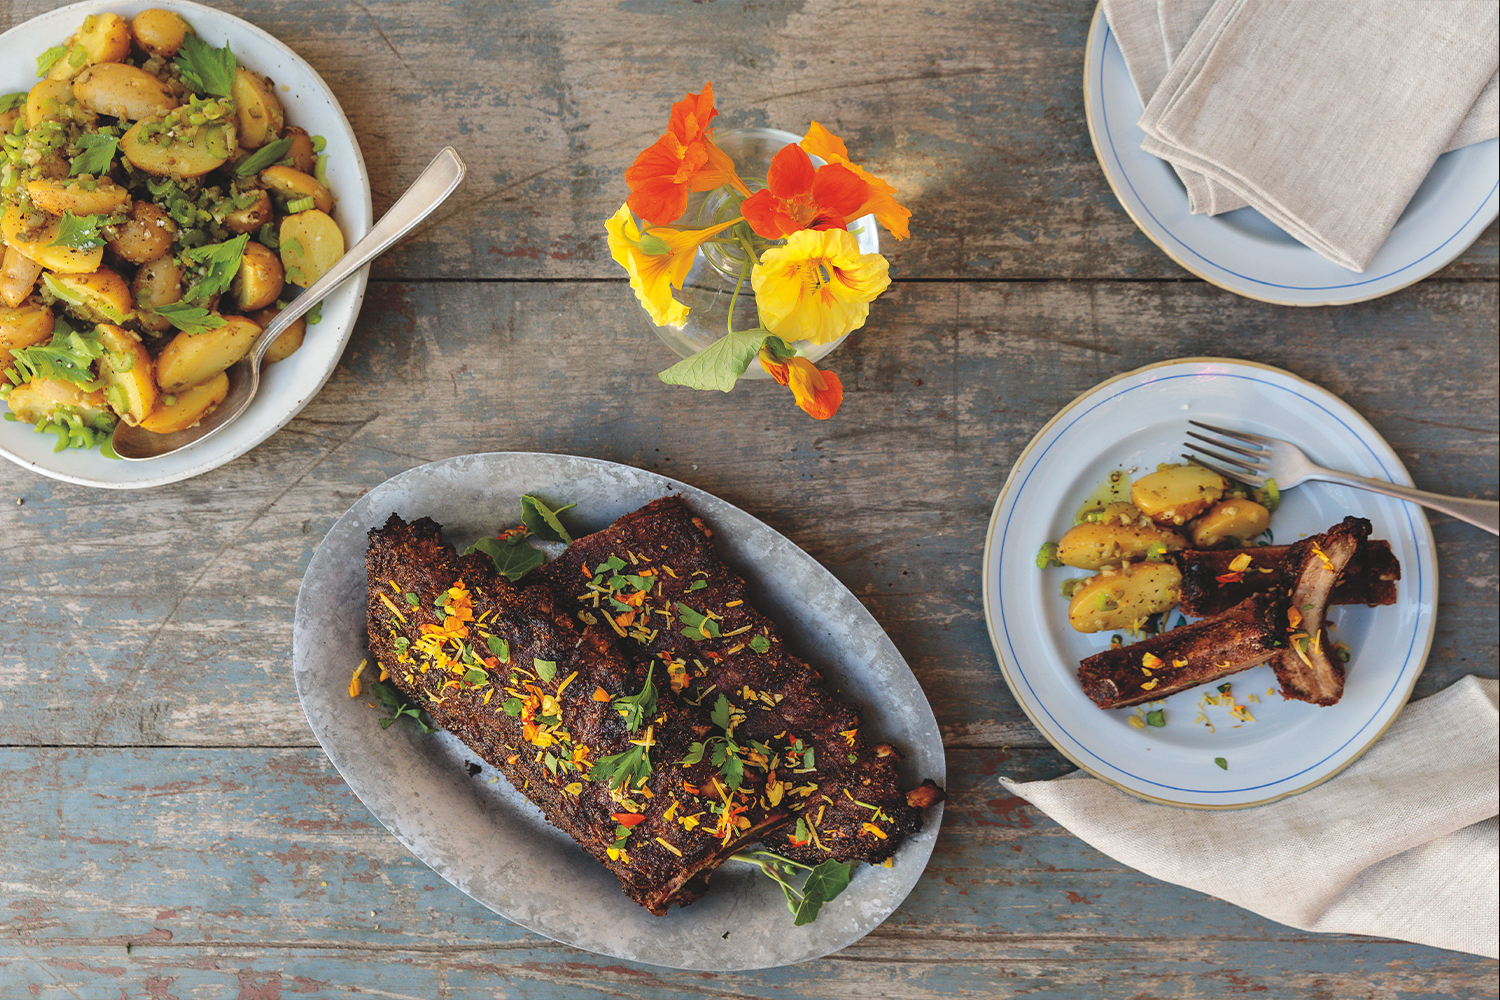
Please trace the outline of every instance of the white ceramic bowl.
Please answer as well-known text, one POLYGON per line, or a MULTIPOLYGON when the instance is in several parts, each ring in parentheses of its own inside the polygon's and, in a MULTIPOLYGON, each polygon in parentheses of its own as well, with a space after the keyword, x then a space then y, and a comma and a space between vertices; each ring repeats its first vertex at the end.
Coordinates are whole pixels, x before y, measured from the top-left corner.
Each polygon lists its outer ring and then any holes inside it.
MULTIPOLYGON (((89 14, 113 12, 127 18, 145 8, 163 8, 177 11, 205 41, 219 48, 227 42, 241 63, 273 80, 289 122, 326 139, 326 174, 337 203, 333 214, 351 246, 368 232, 372 224, 372 202, 366 168, 355 135, 334 94, 312 67, 276 38, 236 17, 187 0, 152 0, 148 2, 111 2, 86 0, 38 16, 0 35, 0 94, 29 90, 35 83, 36 57, 74 33, 89 14)), ((207 441, 159 459, 140 462, 107 459, 96 451, 67 450, 54 453, 56 438, 15 421, 0 421, 0 455, 41 475, 82 485, 120 489, 144 489, 178 481, 208 472, 250 451, 290 421, 323 386, 334 369, 351 334, 363 298, 368 272, 365 268, 323 301, 321 322, 310 327, 305 343, 294 356, 266 368, 259 394, 245 414, 207 441)))

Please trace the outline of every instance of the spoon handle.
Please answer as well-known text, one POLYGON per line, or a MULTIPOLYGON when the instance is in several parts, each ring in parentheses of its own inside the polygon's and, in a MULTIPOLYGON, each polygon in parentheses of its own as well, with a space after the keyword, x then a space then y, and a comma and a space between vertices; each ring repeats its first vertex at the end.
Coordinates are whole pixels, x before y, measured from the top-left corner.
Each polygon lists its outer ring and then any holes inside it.
POLYGON ((261 333, 247 354, 253 365, 258 366, 266 350, 276 337, 355 272, 398 241, 443 203, 463 179, 467 168, 452 146, 444 147, 407 190, 372 228, 369 233, 352 247, 321 277, 289 303, 261 333))

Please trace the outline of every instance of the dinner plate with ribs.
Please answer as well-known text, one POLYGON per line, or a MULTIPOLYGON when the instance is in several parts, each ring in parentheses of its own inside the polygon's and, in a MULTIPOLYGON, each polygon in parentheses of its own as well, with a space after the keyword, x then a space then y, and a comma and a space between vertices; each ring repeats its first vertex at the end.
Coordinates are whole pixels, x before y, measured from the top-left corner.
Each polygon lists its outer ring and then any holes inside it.
POLYGON ((447 880, 492 910, 546 937, 600 954, 675 968, 725 971, 791 964, 838 951, 877 926, 905 899, 926 866, 941 818, 945 765, 935 718, 910 669, 862 604, 816 561, 768 526, 710 494, 652 472, 587 458, 519 452, 457 457, 410 470, 372 489, 339 520, 314 553, 298 598, 293 663, 300 697, 317 739, 356 794, 402 843, 447 880), (756 866, 731 857, 766 849, 816 872, 848 863, 851 881, 808 922, 795 924, 787 895, 756 866), (560 520, 567 541, 531 538, 512 548, 524 498, 541 534, 560 520), (513 580, 507 573, 536 548, 550 560, 513 580), (439 730, 424 734, 416 709, 439 730))
POLYGON ((1403 707, 1425 662, 1434 631, 1437 581, 1432 534, 1420 507, 1373 494, 1311 481, 1281 494, 1268 536, 1245 552, 1255 558, 1169 553, 1184 574, 1181 606, 1162 615, 1157 636, 1073 629, 1063 588, 1087 571, 1038 565, 1039 548, 1067 532, 1086 500, 1100 495, 1101 484, 1149 473, 1163 463, 1180 462, 1189 419, 1295 441, 1323 464, 1406 485, 1412 481, 1392 449, 1360 415, 1330 392, 1280 369, 1232 359, 1188 358, 1153 365, 1112 378, 1078 397, 1041 429, 1019 458, 997 499, 986 540, 983 589, 986 617, 1002 673, 1023 710, 1050 742, 1080 768, 1137 796, 1160 803, 1197 808, 1239 808, 1269 802, 1311 788, 1336 774, 1372 745, 1403 707))

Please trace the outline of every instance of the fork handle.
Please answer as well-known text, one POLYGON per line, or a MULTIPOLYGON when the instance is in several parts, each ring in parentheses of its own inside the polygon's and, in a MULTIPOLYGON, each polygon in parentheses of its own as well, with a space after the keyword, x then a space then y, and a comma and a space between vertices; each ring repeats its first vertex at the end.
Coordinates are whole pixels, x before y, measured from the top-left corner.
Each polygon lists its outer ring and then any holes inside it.
POLYGON ((1494 534, 1500 535, 1500 502, 1446 496, 1330 470, 1321 469, 1310 474, 1308 478, 1362 489, 1414 502, 1467 522, 1494 534))

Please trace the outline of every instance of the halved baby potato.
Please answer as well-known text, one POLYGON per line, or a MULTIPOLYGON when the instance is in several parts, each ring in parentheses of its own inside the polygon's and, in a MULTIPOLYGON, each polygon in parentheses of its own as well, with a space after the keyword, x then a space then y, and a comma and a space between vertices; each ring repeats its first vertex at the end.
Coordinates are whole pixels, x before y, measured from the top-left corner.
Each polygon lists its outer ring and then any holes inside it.
POLYGON ((215 169, 225 163, 236 148, 237 141, 233 122, 217 121, 190 127, 174 136, 167 133, 162 118, 153 116, 139 121, 128 130, 120 140, 119 150, 132 165, 148 173, 180 179, 198 177, 215 169))
POLYGON ((1199 549, 1212 549, 1221 545, 1246 546, 1269 528, 1270 511, 1264 506, 1247 498, 1220 501, 1195 520, 1191 526, 1193 545, 1199 549))
POLYGON ((37 210, 29 212, 17 205, 10 205, 0 217, 0 230, 6 244, 48 270, 61 273, 88 273, 97 270, 103 258, 103 246, 85 250, 53 245, 58 238, 61 227, 61 218, 37 210))
POLYGON ((68 212, 80 217, 87 215, 111 216, 130 207, 131 199, 129 191, 107 179, 84 181, 73 179, 59 179, 39 178, 27 182, 27 192, 36 207, 51 214, 60 216, 68 212))
POLYGON ((269 194, 264 190, 257 190, 250 194, 253 199, 243 208, 237 208, 231 211, 225 216, 224 223, 225 227, 236 234, 255 233, 263 226, 272 221, 274 214, 274 208, 269 194))
POLYGON ((16 306, 0 309, 0 361, 7 363, 12 359, 8 351, 23 348, 46 342, 50 339, 55 323, 54 313, 38 299, 30 299, 16 306))
POLYGON ((73 93, 80 106, 94 113, 131 121, 165 115, 180 105, 179 99, 161 80, 144 70, 122 63, 105 63, 86 67, 73 81, 73 93))
POLYGON ((285 284, 285 274, 281 260, 276 253, 259 243, 248 242, 243 251, 239 269, 231 284, 231 291, 240 312, 249 313, 265 308, 277 300, 285 284))
POLYGON ((143 429, 160 434, 177 432, 194 426, 226 398, 228 390, 228 375, 224 372, 219 372, 202 382, 160 399, 158 407, 139 424, 143 429))
MULTIPOLYGON (((268 364, 283 360, 297 351, 304 341, 306 332, 306 319, 300 316, 270 343, 263 356, 263 363, 268 364)), ((253 313, 250 318, 264 329, 274 320, 281 310, 274 308, 266 308, 253 313)))
POLYGON ((102 267, 87 274, 47 273, 42 280, 55 296, 70 306, 70 311, 96 323, 122 323, 133 317, 134 307, 130 286, 119 274, 107 267, 102 267))
POLYGON ((130 29, 139 47, 151 55, 167 58, 174 57, 182 45, 189 29, 185 20, 174 12, 162 9, 148 9, 136 14, 130 21, 130 29))
POLYGON ((269 81, 243 66, 238 66, 231 90, 236 106, 236 121, 238 128, 240 146, 245 149, 254 150, 279 137, 285 124, 284 111, 269 81))
POLYGON ((262 328, 246 317, 229 315, 222 317, 225 325, 197 333, 180 332, 162 349, 157 358, 157 380, 162 390, 173 394, 204 381, 227 369, 242 358, 262 328))
POLYGON ((42 266, 20 252, 17 248, 8 246, 4 248, 3 262, 0 266, 0 300, 12 308, 17 308, 30 297, 43 270, 42 266))
POLYGON ((327 213, 333 211, 333 198, 327 188, 311 175, 287 166, 275 165, 260 171, 259 179, 269 191, 280 195, 289 202, 310 198, 314 201, 313 207, 321 212, 327 213))
POLYGON ((131 288, 137 307, 137 322, 144 328, 153 333, 160 334, 172 329, 169 320, 152 312, 157 307, 179 302, 183 293, 181 267, 172 256, 163 256, 141 266, 132 280, 131 288))
POLYGON ((1157 524, 1180 526, 1193 519, 1221 499, 1228 485, 1224 476, 1196 464, 1161 465, 1156 471, 1140 478, 1132 484, 1131 501, 1157 524))
POLYGON ((87 115, 74 96, 71 83, 66 80, 43 79, 30 89, 25 106, 27 128, 32 129, 45 120, 66 120, 87 115))
POLYGON ((1058 542, 1057 559, 1065 565, 1094 570, 1127 562, 1136 562, 1187 548, 1187 541, 1180 533, 1156 524, 1142 514, 1124 524, 1117 517, 1078 524, 1066 532, 1058 542))
POLYGON ((280 254, 287 280, 300 287, 307 288, 323 276, 345 252, 343 235, 331 216, 319 210, 313 209, 287 216, 282 222, 279 232, 280 254))
POLYGON ((129 425, 138 425, 156 408, 159 394, 151 357, 135 334, 116 326, 102 323, 96 326, 96 332, 105 351, 99 362, 99 373, 105 384, 105 396, 120 418, 129 425))
POLYGON ((22 422, 33 425, 48 420, 59 408, 68 407, 76 409, 89 423, 103 417, 111 422, 115 419, 102 391, 86 391, 73 383, 52 379, 36 379, 13 389, 5 396, 5 401, 13 414, 22 422))
POLYGON ((129 219, 121 225, 107 228, 105 232, 107 244, 120 258, 134 264, 145 264, 170 254, 178 226, 166 210, 152 202, 138 200, 133 203, 129 219))
POLYGON ((1181 573, 1172 563, 1138 563, 1090 577, 1074 591, 1068 610, 1069 623, 1077 632, 1088 633, 1113 630, 1131 630, 1139 628, 1151 615, 1170 610, 1178 604, 1180 597, 1181 573))

